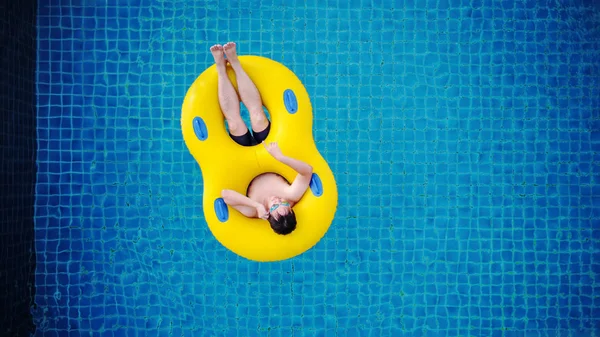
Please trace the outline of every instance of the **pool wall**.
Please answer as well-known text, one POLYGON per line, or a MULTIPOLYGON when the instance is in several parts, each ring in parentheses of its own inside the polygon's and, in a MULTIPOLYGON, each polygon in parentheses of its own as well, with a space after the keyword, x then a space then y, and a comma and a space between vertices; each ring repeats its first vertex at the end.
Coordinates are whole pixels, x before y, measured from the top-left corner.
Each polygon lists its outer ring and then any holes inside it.
POLYGON ((0 194, 0 336, 24 336, 35 330, 31 310, 34 303, 35 290, 34 283, 35 262, 34 239, 34 197, 36 177, 36 100, 35 89, 37 0, 24 0, 16 2, 3 1, 0 8, 0 194))

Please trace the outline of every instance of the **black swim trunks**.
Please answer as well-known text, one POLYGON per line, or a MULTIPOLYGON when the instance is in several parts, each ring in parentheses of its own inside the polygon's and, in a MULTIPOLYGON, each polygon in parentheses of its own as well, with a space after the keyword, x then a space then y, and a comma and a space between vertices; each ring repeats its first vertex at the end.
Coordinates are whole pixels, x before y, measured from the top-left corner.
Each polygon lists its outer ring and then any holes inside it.
POLYGON ((251 146, 259 144, 263 142, 267 137, 270 130, 271 123, 269 121, 268 125, 263 131, 257 132, 253 130, 251 135, 249 128, 244 135, 240 136, 235 136, 230 134, 230 136, 234 141, 240 145, 245 146, 251 146))

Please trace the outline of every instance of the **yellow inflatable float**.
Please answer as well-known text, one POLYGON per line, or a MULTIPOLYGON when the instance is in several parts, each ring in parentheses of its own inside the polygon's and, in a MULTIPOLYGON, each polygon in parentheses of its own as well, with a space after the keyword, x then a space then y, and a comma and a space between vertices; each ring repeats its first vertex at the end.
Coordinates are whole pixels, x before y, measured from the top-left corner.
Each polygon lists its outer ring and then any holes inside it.
MULTIPOLYGON (((302 83, 292 71, 278 62, 260 56, 238 56, 243 68, 259 90, 263 103, 271 116, 271 129, 264 143, 277 142, 283 153, 313 166, 313 176, 309 187, 302 198, 293 208, 297 219, 297 228, 289 235, 279 235, 273 231, 266 220, 248 218, 226 204, 221 197, 222 189, 232 189, 244 195, 249 184, 257 175, 268 172, 278 173, 291 182, 296 177, 296 172, 270 155, 262 144, 245 147, 238 144, 230 138, 225 126, 225 120, 218 101, 217 73, 215 64, 208 68, 196 79, 185 96, 182 108, 181 124, 183 137, 188 149, 200 166, 204 183, 203 210, 208 227, 219 242, 238 255, 254 261, 277 261, 294 257, 313 247, 324 235, 330 226, 337 208, 338 196, 337 187, 332 171, 317 149, 312 134, 312 108, 308 94, 302 83)), ((228 75, 235 87, 235 74, 228 64, 228 75)))

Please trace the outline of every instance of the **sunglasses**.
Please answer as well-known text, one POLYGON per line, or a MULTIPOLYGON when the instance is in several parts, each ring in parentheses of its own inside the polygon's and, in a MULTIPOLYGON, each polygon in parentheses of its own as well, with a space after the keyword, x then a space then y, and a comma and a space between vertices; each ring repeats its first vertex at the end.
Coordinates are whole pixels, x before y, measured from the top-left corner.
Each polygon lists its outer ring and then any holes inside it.
POLYGON ((281 206, 279 205, 284 206, 288 206, 289 208, 290 204, 287 202, 280 202, 282 203, 275 204, 271 206, 270 211, 271 213, 281 206))

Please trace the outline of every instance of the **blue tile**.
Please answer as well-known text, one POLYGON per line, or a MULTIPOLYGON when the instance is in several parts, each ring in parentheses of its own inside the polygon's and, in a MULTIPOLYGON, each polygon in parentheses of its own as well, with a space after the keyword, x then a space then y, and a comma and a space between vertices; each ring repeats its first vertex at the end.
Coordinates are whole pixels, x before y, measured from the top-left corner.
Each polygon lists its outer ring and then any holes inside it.
MULTIPOLYGON (((149 4, 86 7, 50 5, 40 8, 38 64, 38 178, 36 204, 38 275, 48 273, 49 278, 36 277, 40 306, 49 310, 69 308, 71 302, 52 303, 41 298, 56 293, 51 269, 70 259, 69 277, 59 276, 60 282, 75 287, 61 293, 61 301, 86 289, 79 305, 87 320, 79 326, 82 335, 104 325, 106 335, 145 335, 162 319, 161 332, 200 328, 207 335, 287 335, 370 335, 405 334, 446 336, 523 334, 534 328, 542 337, 555 330, 583 326, 590 331, 598 326, 597 303, 591 300, 598 291, 592 276, 599 233, 590 226, 598 219, 595 146, 598 124, 593 121, 599 82, 589 66, 598 56, 598 42, 585 32, 599 23, 581 4, 569 4, 569 28, 558 19, 565 10, 547 2, 539 3, 428 1, 427 19, 414 0, 392 10, 361 1, 339 4, 339 10, 319 3, 264 3, 252 13, 242 8, 176 1, 170 8, 149 4), (297 73, 307 88, 315 114, 313 134, 335 174, 340 195, 337 216, 324 239, 310 251, 290 261, 261 265, 239 258, 217 243, 205 224, 201 206, 203 182, 198 167, 182 141, 178 119, 186 87, 212 62, 207 47, 237 37, 240 53, 266 55, 281 61, 297 73), (405 312, 401 319, 382 320, 379 326, 359 324, 393 316, 405 312), (106 323, 128 325, 128 329, 108 330, 106 323), (545 304, 558 298, 554 313, 545 304), (124 300, 109 304, 118 293, 124 300), (177 321, 188 316, 182 329, 177 321)), ((66 310, 67 318, 47 321, 43 336, 60 332, 77 311, 66 310)))

